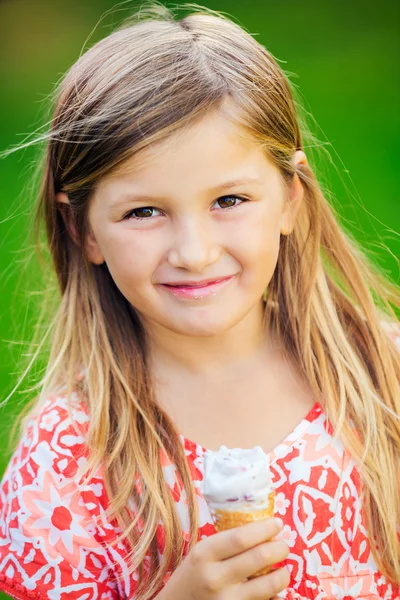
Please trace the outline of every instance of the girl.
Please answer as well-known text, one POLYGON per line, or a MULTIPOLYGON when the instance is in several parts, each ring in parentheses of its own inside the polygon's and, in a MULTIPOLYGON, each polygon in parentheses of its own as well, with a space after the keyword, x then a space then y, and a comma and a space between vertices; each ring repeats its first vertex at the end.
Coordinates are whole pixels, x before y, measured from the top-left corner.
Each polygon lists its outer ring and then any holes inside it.
POLYGON ((22 436, 3 479, 0 500, 0 588, 15 598, 58 599, 259 600, 280 595, 288 600, 354 598, 395 600, 400 595, 399 504, 399 390, 400 358, 396 348, 398 290, 372 266, 355 242, 339 226, 304 152, 304 125, 300 125, 291 85, 270 53, 239 26, 216 12, 198 8, 181 20, 157 2, 88 50, 69 70, 58 90, 45 152, 36 226, 43 222, 62 297, 51 328, 51 351, 39 394, 22 422, 22 436), (260 445, 268 455, 276 496, 276 516, 283 519, 283 529, 272 518, 217 534, 200 489, 204 452, 222 446, 249 448, 260 445), (275 565, 272 573, 253 579, 247 578, 265 565, 275 565))

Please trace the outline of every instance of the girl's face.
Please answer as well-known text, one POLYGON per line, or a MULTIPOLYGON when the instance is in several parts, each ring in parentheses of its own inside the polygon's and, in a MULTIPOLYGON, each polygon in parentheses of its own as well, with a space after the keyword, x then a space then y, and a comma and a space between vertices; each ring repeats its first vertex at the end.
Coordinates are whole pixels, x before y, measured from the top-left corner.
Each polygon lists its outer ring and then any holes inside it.
MULTIPOLYGON (((252 310, 260 310, 262 295, 272 276, 278 259, 280 235, 290 233, 304 191, 296 174, 287 203, 280 173, 258 148, 244 137, 238 126, 216 112, 155 147, 144 151, 126 163, 126 171, 101 180, 89 209, 89 221, 92 232, 88 240, 89 259, 97 265, 105 261, 118 289, 134 307, 148 326, 160 327, 187 336, 213 336, 229 329, 239 322, 252 310), (195 298, 176 295, 165 284, 175 282, 198 282, 203 280, 229 277, 234 278, 211 294, 195 298)), ((294 158, 295 162, 306 163, 305 154, 299 151, 294 158)), ((58 200, 66 201, 62 194, 58 200)))

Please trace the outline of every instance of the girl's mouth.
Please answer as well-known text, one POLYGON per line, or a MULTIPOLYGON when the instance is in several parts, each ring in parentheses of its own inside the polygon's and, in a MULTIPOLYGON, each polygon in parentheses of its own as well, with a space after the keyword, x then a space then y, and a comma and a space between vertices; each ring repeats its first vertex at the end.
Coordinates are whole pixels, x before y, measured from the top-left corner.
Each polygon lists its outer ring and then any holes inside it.
POLYGON ((175 296, 183 298, 202 298, 208 296, 214 295, 220 290, 228 284, 236 275, 230 277, 203 285, 199 285, 195 286, 184 285, 174 286, 165 284, 161 284, 164 288, 170 292, 175 296))

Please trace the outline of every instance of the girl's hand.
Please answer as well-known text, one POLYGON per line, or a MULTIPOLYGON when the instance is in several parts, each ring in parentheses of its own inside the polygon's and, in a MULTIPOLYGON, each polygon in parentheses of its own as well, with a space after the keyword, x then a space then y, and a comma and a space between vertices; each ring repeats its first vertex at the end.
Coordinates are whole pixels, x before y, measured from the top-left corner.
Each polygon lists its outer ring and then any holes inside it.
POLYGON ((268 565, 272 565, 285 559, 289 553, 289 546, 283 541, 274 541, 270 539, 278 534, 281 528, 274 518, 254 522, 215 534, 202 540, 192 549, 172 575, 156 600, 267 600, 273 598, 289 584, 290 576, 286 567, 280 568, 265 575, 247 581, 246 578, 268 565))

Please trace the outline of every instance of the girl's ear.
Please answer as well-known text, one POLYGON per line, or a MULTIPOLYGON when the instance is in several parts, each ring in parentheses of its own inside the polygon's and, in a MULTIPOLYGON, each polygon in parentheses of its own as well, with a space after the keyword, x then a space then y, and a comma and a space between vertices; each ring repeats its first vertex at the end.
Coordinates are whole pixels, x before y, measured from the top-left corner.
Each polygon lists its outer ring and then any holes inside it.
POLYGON ((58 209, 63 219, 65 227, 69 235, 73 240, 78 247, 80 245, 77 231, 76 227, 70 208, 70 204, 69 199, 66 193, 62 192, 58 192, 55 197, 57 209, 58 209))
MULTIPOLYGON (((297 173, 295 173, 293 179, 290 190, 289 197, 287 200, 281 216, 281 227, 280 231, 282 235, 288 235, 292 232, 295 225, 296 219, 304 194, 304 189, 297 173)), ((298 164, 307 165, 307 159, 305 153, 301 151, 296 151, 293 156, 292 161, 296 168, 298 164)))
MULTIPOLYGON (((80 242, 73 216, 71 212, 69 199, 67 194, 63 192, 58 192, 56 195, 56 201, 57 207, 62 217, 68 233, 78 247, 80 247, 80 242)), ((93 233, 89 233, 87 239, 86 250, 89 261, 95 264, 99 265, 104 262, 104 258, 93 233)))

